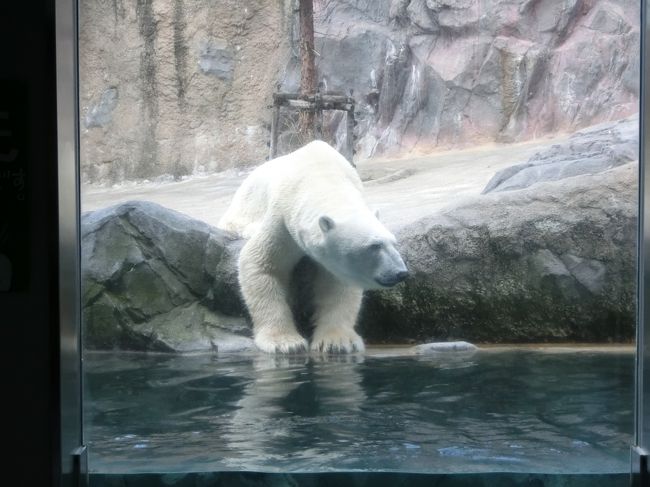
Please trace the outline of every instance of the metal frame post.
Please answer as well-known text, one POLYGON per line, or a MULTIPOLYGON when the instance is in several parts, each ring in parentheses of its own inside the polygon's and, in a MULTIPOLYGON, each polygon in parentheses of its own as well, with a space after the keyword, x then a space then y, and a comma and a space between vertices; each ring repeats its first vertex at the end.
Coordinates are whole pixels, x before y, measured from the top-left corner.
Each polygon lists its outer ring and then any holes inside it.
POLYGON ((79 117, 78 76, 78 0, 59 0, 56 4, 56 36, 57 110, 59 248, 60 359, 61 403, 61 457, 62 486, 83 484, 87 472, 82 472, 83 464, 80 453, 84 440, 83 436, 81 347, 82 339, 80 308, 80 246, 79 227, 80 213, 79 190, 79 117))
POLYGON ((650 36, 648 20, 647 1, 642 1, 641 6, 640 112, 639 143, 639 188, 638 227, 637 294, 637 333, 635 408, 635 427, 634 444, 631 451, 631 486, 642 486, 650 484, 650 472, 648 462, 648 454, 650 449, 650 314, 645 304, 650 301, 650 199, 645 189, 650 187, 650 173, 647 169, 650 158, 650 146, 648 142, 650 135, 650 126, 648 122, 650 114, 649 92, 650 72, 650 64, 647 59, 650 46, 650 36))

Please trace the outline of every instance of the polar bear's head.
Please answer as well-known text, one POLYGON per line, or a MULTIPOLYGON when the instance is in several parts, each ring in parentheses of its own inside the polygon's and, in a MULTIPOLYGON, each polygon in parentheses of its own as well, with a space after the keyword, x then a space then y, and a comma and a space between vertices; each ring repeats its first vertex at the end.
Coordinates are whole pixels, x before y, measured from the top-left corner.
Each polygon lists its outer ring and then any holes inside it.
POLYGON ((318 221, 321 237, 318 247, 313 254, 321 265, 337 277, 354 285, 367 289, 378 289, 391 287, 403 281, 409 274, 405 264, 396 248, 396 238, 379 221, 373 213, 365 213, 361 215, 354 215, 336 219, 326 215, 320 216, 318 221))

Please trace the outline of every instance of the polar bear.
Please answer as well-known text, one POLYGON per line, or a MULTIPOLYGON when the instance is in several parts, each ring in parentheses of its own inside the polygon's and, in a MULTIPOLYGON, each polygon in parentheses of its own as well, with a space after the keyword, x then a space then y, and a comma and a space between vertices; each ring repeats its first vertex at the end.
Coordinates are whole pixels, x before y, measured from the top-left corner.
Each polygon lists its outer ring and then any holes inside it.
POLYGON ((396 238, 380 222, 363 200, 361 180, 355 170, 340 153, 323 141, 313 141, 292 153, 266 162, 253 170, 237 190, 229 207, 218 223, 218 227, 248 239, 239 256, 238 277, 242 294, 253 323, 254 341, 261 350, 271 353, 298 353, 309 349, 323 353, 345 353, 365 350, 363 340, 354 329, 361 304, 363 290, 392 287, 406 278, 409 272, 396 248, 396 238), (290 281, 294 267, 304 255, 310 257, 318 266, 314 284, 314 327, 310 346, 297 330, 288 300, 290 281))

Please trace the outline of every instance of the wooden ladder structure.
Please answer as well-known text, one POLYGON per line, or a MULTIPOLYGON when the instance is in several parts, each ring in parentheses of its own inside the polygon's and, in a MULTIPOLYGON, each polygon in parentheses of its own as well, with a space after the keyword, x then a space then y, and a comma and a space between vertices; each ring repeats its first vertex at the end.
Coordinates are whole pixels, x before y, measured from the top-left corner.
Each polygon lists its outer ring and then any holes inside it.
POLYGON ((323 110, 329 110, 346 111, 346 146, 342 153, 354 167, 354 129, 356 124, 354 112, 355 106, 354 97, 340 94, 322 94, 318 92, 313 95, 303 95, 295 93, 277 92, 273 95, 271 130, 270 155, 271 160, 277 156, 279 131, 280 109, 285 108, 303 111, 310 111, 315 113, 314 122, 314 135, 316 139, 322 139, 323 133, 323 110))

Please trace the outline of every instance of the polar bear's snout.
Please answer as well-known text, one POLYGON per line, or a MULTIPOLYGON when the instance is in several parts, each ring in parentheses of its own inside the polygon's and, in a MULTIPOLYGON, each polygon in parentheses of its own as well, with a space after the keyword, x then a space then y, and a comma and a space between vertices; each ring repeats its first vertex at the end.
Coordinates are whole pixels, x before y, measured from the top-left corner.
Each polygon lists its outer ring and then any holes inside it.
POLYGON ((408 270, 399 252, 394 248, 392 244, 387 245, 382 257, 380 265, 378 267, 379 272, 374 277, 375 282, 382 287, 392 287, 405 280, 409 275, 408 270))
POLYGON ((389 276, 382 276, 375 279, 377 283, 384 287, 392 287, 399 283, 403 281, 409 276, 409 272, 407 270, 403 270, 389 276))
POLYGON ((375 282, 382 287, 392 287, 398 284, 406 279, 409 275, 408 269, 406 267, 399 254, 397 257, 398 261, 397 265, 393 269, 386 271, 382 272, 377 276, 375 278, 375 282))

